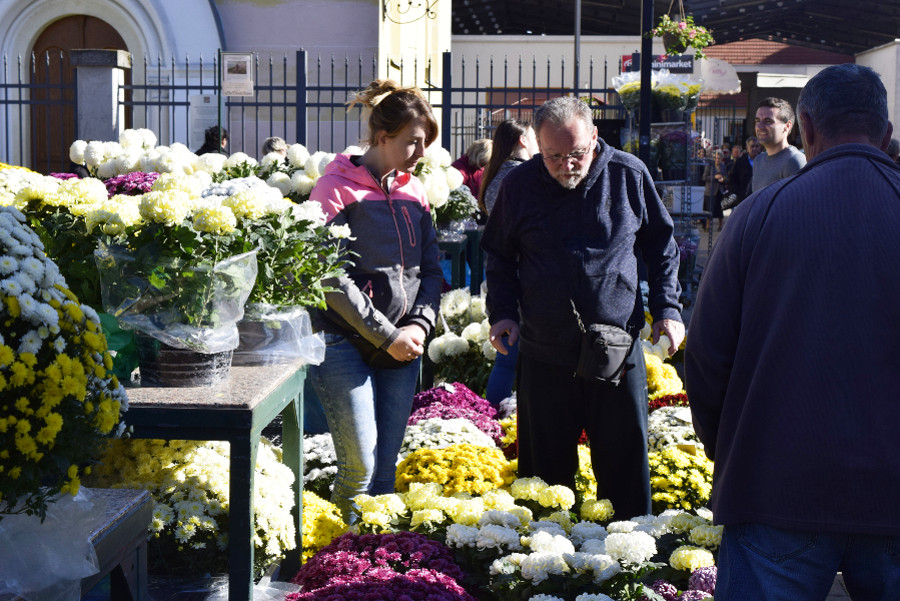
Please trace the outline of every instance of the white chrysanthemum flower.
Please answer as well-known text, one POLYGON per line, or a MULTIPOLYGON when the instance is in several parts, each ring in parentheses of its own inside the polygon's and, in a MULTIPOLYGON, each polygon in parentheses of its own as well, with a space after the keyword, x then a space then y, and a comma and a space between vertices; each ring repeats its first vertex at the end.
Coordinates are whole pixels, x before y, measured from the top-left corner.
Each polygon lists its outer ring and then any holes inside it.
POLYGON ((140 156, 138 164, 139 170, 143 172, 157 172, 157 162, 161 154, 155 149, 146 149, 140 156))
POLYGON ((113 157, 102 162, 97 169, 97 174, 100 179, 108 179, 116 176, 120 174, 118 167, 118 162, 116 157, 113 157))
POLYGON ((521 561, 520 566, 522 577, 531 581, 535 586, 547 579, 552 575, 564 575, 571 570, 561 554, 553 553, 533 553, 527 556, 521 561))
POLYGON ((104 160, 116 157, 123 152, 122 146, 116 141, 103 141, 104 160))
POLYGON ((564 599, 552 595, 540 593, 530 597, 529 601, 565 601, 564 599))
POLYGON ((291 175, 291 183, 293 192, 304 197, 308 196, 315 184, 315 180, 303 171, 297 171, 291 175))
POLYGON ((121 132, 119 136, 119 144, 124 149, 130 149, 134 148, 142 150, 143 148, 143 137, 140 131, 133 129, 126 129, 121 132))
POLYGON ((246 163, 251 166, 257 166, 257 160, 242 152, 237 152, 230 155, 224 163, 224 169, 230 169, 236 167, 244 163, 246 163))
POLYGON ((528 526, 533 533, 543 532, 551 534, 565 537, 566 535, 565 529, 558 523, 554 521, 544 520, 530 522, 528 526))
POLYGON ((37 330, 29 330, 21 339, 18 349, 18 354, 26 353, 37 354, 40 350, 43 344, 43 342, 37 330))
POLYGON ((480 323, 469 323, 460 334, 460 337, 468 341, 474 342, 479 344, 483 341, 482 336, 482 329, 480 323))
POLYGON ((462 174, 459 170, 451 166, 446 168, 446 177, 448 186, 450 190, 454 190, 458 188, 463 185, 464 178, 462 174))
POLYGON ((575 524, 569 534, 570 539, 576 546, 580 546, 586 541, 590 539, 604 540, 608 534, 607 530, 601 525, 590 522, 580 522, 575 524))
POLYGON ((575 553, 575 548, 571 541, 566 537, 563 530, 561 534, 551 532, 545 529, 532 533, 530 539, 529 546, 532 552, 545 553, 575 553))
POLYGON ((347 155, 356 156, 365 154, 366 148, 361 147, 357 145, 350 145, 344 149, 341 153, 347 155))
POLYGON ((450 193, 450 188, 444 175, 440 173, 430 175, 423 184, 425 185, 427 198, 429 203, 432 208, 437 209, 441 208, 448 202, 450 193))
POLYGON ((481 348, 482 354, 488 361, 492 361, 496 360, 497 350, 489 340, 482 343, 481 348))
POLYGON ((140 170, 140 163, 143 152, 140 147, 131 147, 125 149, 123 153, 113 159, 116 164, 116 169, 119 174, 131 173, 140 170))
MULTIPOLYGON (((283 196, 290 194, 292 190, 292 181, 290 176, 282 172, 274 172, 267 178, 266 183, 270 186, 278 189, 283 196)), ((270 153, 274 155, 279 153, 270 153)))
POLYGON ((605 538, 603 539, 587 539, 580 545, 579 552, 590 554, 606 554, 605 538))
POLYGON ((18 270, 19 266, 19 262, 16 258, 9 255, 2 255, 0 258, 0 275, 7 275, 12 273, 18 270))
POLYGON ((477 548, 482 549, 490 548, 516 550, 521 549, 520 538, 518 533, 514 529, 504 526, 493 524, 489 524, 480 528, 476 544, 477 548))
POLYGON ((264 170, 271 170, 284 162, 285 156, 278 152, 273 151, 263 156, 258 165, 264 170))
POLYGON ((616 600, 602 593, 582 593, 575 598, 575 601, 616 601, 616 600))
POLYGON ((441 296, 440 306, 440 310, 445 319, 453 319, 461 316, 468 311, 472 298, 468 289, 462 288, 457 288, 449 291, 441 296))
POLYGON ((310 222, 312 227, 320 227, 325 225, 327 221, 327 217, 322 208, 321 204, 315 201, 306 201, 295 205, 291 208, 296 219, 310 222))
POLYGON ((478 538, 479 532, 478 528, 463 525, 456 523, 451 525, 447 528, 446 539, 446 544, 451 547, 474 547, 478 538))
POLYGON ((515 515, 507 511, 497 510, 488 510, 479 519, 478 524, 480 528, 490 524, 499 525, 508 528, 517 529, 522 526, 520 519, 515 515))
POLYGON ((605 540, 605 546, 606 554, 623 564, 638 565, 647 561, 657 553, 656 540, 651 536, 643 532, 632 532, 630 533, 617 533, 609 534, 605 540))
POLYGON ((84 164, 89 168, 97 168, 104 159, 105 155, 104 143, 99 141, 89 141, 86 145, 83 151, 84 164))
POLYGON ((153 148, 157 142, 157 138, 153 131, 149 129, 145 128, 140 128, 136 130, 141 134, 142 138, 142 144, 143 148, 148 149, 153 148))
POLYGON ((330 237, 336 239, 352 239, 352 232, 349 224, 344 224, 340 225, 328 225, 328 232, 330 237))
POLYGON ((226 156, 219 153, 207 153, 198 157, 194 162, 194 166, 195 170, 204 172, 210 174, 214 174, 223 170, 227 160, 226 156))
POLYGON ((570 567, 578 573, 583 574, 590 573, 593 577, 593 582, 598 585, 609 579, 621 571, 621 565, 608 555, 602 554, 591 554, 580 552, 566 555, 565 558, 570 567))
POLYGON ((296 143, 289 146, 288 148, 286 157, 291 167, 298 169, 303 168, 310 155, 306 147, 298 143, 296 143))
POLYGON ((308 176, 315 180, 316 180, 324 174, 325 168, 335 157, 335 154, 322 151, 317 151, 311 155, 304 164, 304 170, 308 176))
POLYGON ((505 557, 499 558, 493 561, 489 569, 489 573, 492 575, 510 575, 515 574, 518 570, 521 563, 527 556, 527 555, 520 553, 514 553, 505 557))
POLYGON ((608 524, 607 530, 610 534, 615 533, 628 533, 633 532, 638 525, 635 521, 615 521, 608 524))
POLYGON ((69 157, 72 162, 79 165, 83 165, 85 161, 84 153, 87 146, 87 142, 83 140, 77 140, 71 144, 69 151, 69 157))

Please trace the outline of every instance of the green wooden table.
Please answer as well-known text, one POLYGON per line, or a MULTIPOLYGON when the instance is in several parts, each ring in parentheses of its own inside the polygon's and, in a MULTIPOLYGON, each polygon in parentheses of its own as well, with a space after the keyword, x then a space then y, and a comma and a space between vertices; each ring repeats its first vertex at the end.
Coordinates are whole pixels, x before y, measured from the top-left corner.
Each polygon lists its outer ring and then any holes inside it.
POLYGON ((125 415, 125 423, 133 429, 132 438, 182 440, 216 440, 230 442, 229 601, 248 601, 252 599, 254 546, 253 541, 254 524, 253 513, 254 469, 262 429, 281 413, 283 420, 283 461, 294 473, 295 506, 294 511, 297 547, 282 563, 281 573, 290 578, 299 568, 301 553, 303 468, 302 461, 302 404, 306 366, 302 361, 264 366, 232 366, 228 381, 211 387, 189 388, 168 388, 146 387, 128 388, 129 408, 125 415))
POLYGON ((87 594, 100 580, 110 575, 110 601, 148 601, 147 562, 147 544, 148 528, 152 518, 153 502, 149 493, 142 490, 120 489, 89 489, 93 498, 103 504, 106 521, 90 537, 98 558, 99 572, 82 580, 82 595, 87 594))

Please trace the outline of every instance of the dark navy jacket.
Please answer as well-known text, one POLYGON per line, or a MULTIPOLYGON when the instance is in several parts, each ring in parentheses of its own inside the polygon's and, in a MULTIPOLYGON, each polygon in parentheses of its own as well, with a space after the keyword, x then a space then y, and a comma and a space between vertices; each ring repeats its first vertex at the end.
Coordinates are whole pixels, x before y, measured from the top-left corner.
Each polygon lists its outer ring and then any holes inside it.
POLYGON ((533 359, 559 365, 576 365, 581 337, 573 306, 573 301, 584 324, 605 323, 627 329, 636 337, 645 322, 638 280, 638 254, 646 264, 650 289, 649 307, 655 320, 670 319, 681 321, 678 279, 679 253, 673 238, 673 223, 657 194, 647 168, 636 157, 614 149, 601 140, 586 179, 575 190, 567 190, 551 177, 539 155, 513 169, 503 180, 498 198, 484 231, 481 245, 487 254, 488 310, 492 324, 507 318, 520 323, 520 351, 533 359))
POLYGON ((843 144, 819 154, 792 178, 772 184, 743 201, 729 218, 705 268, 687 336, 686 357, 686 386, 696 430, 715 466, 712 500, 715 521, 720 524, 759 523, 783 529, 889 535, 900 535, 900 454, 899 449, 900 399, 896 390, 900 344, 900 272, 900 169, 881 151, 868 145, 843 144))

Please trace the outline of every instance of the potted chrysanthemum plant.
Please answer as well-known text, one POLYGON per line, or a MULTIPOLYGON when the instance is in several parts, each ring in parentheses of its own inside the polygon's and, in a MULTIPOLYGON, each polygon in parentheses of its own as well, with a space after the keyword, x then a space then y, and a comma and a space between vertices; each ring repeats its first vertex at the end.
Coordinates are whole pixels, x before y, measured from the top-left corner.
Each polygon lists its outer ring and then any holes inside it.
POLYGON ((99 455, 102 439, 122 433, 120 417, 127 408, 127 397, 110 369, 112 364, 96 311, 79 301, 69 288, 54 262, 47 257, 37 234, 26 226, 26 217, 14 207, 0 207, 0 399, 0 505, 0 521, 7 515, 23 514, 44 517, 51 502, 62 494, 77 495, 82 477, 99 455))

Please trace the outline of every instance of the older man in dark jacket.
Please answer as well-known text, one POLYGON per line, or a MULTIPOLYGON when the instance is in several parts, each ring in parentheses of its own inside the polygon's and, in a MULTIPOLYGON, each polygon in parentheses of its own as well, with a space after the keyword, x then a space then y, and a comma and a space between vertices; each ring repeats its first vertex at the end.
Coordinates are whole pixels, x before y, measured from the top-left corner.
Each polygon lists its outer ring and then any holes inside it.
POLYGON ((718 240, 703 275, 686 348, 686 386, 697 432, 715 466, 712 503, 715 522, 725 526, 720 552, 716 599, 788 600, 825 598, 839 570, 854 601, 897 598, 900 587, 900 526, 896 503, 900 495, 900 453, 896 452, 900 405, 894 393, 900 320, 894 299, 900 298, 900 281, 893 266, 900 264, 900 170, 883 151, 891 137, 885 88, 874 70, 854 64, 827 67, 809 81, 800 94, 798 111, 808 163, 799 173, 750 196, 734 212, 718 240))
POLYGON ((683 338, 677 276, 679 257, 671 220, 657 194, 647 168, 633 156, 613 149, 598 138, 588 105, 575 98, 556 98, 543 105, 535 115, 535 128, 542 153, 512 170, 504 180, 481 242, 487 254, 488 305, 493 345, 503 354, 505 335, 513 343, 521 335, 517 383, 520 476, 538 476, 549 483, 573 486, 577 465, 577 443, 583 428, 588 432, 599 498, 609 498, 621 519, 647 514, 651 508, 646 438, 647 418, 646 372, 640 344, 632 344, 624 375, 619 385, 575 376, 582 337, 580 323, 616 325, 636 338, 645 321, 638 279, 638 260, 645 261, 650 285, 649 308, 655 319, 654 336, 667 333, 673 354, 683 338))

